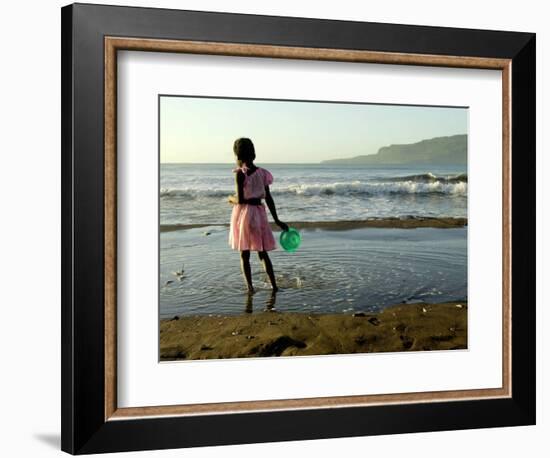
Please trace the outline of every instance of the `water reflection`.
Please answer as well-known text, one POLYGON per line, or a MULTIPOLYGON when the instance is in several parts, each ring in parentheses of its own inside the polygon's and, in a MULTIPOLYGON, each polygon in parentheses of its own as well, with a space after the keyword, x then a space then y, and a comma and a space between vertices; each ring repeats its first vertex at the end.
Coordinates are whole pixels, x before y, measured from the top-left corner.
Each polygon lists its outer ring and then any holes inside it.
MULTIPOLYGON (((277 295, 276 291, 272 291, 271 293, 264 302, 265 307, 262 311, 276 311, 275 307, 277 295)), ((248 292, 245 296, 245 313, 253 313, 254 299, 255 292, 248 292)))

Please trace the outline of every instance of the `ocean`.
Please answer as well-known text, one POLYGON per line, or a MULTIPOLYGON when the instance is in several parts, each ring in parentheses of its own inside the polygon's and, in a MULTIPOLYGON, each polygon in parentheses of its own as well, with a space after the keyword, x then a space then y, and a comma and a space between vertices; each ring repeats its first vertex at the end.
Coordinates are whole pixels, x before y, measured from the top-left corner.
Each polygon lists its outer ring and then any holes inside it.
MULTIPOLYGON (((303 243, 296 253, 288 253, 279 248, 271 253, 271 257, 281 291, 275 299, 271 297, 269 284, 255 256, 251 258, 254 282, 258 292, 251 298, 246 293, 240 270, 238 253, 230 249, 227 240, 231 208, 226 198, 234 192, 233 164, 160 164, 160 316, 233 314, 274 308, 280 311, 304 311, 312 313, 350 313, 358 311, 374 311, 402 302, 437 302, 467 299, 467 228, 435 229, 364 228, 349 230, 325 230, 313 227, 302 231, 303 243), (163 227, 178 226, 180 230, 162 231, 163 227), (183 269, 184 277, 178 277, 174 273, 183 269)), ((394 166, 390 167, 322 164, 258 164, 273 173, 274 179, 271 189, 280 219, 284 221, 333 222, 382 218, 439 217, 467 217, 467 171, 465 166, 394 166)))
MULTIPOLYGON (((467 217, 467 176, 465 166, 401 166, 389 167, 310 164, 257 164, 273 173, 274 179, 271 189, 281 219, 291 221, 332 221, 365 219, 371 217, 438 216, 467 217)), ((235 193, 234 176, 231 164, 162 164, 160 179, 161 224, 217 224, 229 222, 231 209, 227 202, 228 195, 235 193)))

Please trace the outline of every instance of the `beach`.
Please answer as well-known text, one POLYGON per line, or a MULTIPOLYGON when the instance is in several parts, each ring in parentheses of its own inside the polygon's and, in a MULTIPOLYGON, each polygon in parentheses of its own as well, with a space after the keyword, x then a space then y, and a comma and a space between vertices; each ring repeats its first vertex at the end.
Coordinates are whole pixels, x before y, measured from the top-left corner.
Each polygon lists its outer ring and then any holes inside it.
POLYGON ((401 304, 389 307, 378 313, 356 312, 352 314, 322 314, 265 312, 253 314, 202 316, 178 316, 160 321, 160 361, 207 359, 344 354, 415 351, 454 350, 467 349, 467 303, 462 301, 436 304, 401 304))
MULTIPOLYGON (((279 291, 275 296, 256 253, 252 253, 251 266, 255 295, 247 294, 240 267, 240 253, 231 249, 228 242, 231 208, 226 198, 235 191, 233 177, 229 164, 161 164, 159 247, 159 291, 160 357, 161 361, 278 356, 463 349, 467 347, 467 174, 464 166, 438 166, 426 170, 426 166, 349 166, 306 164, 269 164, 265 167, 276 177, 271 189, 280 218, 301 233, 302 243, 296 252, 285 252, 279 245, 270 254, 279 291)), ((275 238, 279 237, 280 229, 271 222, 275 238)))

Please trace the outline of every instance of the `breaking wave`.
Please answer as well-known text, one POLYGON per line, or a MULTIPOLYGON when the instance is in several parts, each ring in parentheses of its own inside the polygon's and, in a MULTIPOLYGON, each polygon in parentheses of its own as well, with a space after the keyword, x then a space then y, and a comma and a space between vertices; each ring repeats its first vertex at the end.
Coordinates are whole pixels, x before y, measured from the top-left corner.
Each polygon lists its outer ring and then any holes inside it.
POLYGON ((443 183, 467 183, 468 178, 466 173, 456 175, 438 176, 428 172, 428 173, 404 176, 386 178, 382 181, 408 182, 423 183, 434 183, 438 182, 443 183))
MULTIPOLYGON (((389 195, 436 194, 454 196, 465 196, 467 192, 467 175, 463 174, 452 177, 437 177, 431 174, 422 174, 403 177, 386 178, 374 181, 362 181, 358 180, 327 183, 315 183, 291 185, 282 187, 272 186, 273 195, 318 196, 362 196, 389 195)), ((161 198, 185 198, 189 199, 204 198, 224 198, 233 193, 234 189, 195 189, 187 188, 183 189, 163 188, 160 192, 161 198)))

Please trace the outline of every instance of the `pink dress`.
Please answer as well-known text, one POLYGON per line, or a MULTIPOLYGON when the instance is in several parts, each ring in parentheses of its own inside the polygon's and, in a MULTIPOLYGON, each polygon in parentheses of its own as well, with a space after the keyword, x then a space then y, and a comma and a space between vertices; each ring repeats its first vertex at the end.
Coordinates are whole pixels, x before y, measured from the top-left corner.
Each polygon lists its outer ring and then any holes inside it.
MULTIPOLYGON (((236 250, 267 251, 274 250, 276 246, 275 240, 271 229, 268 222, 266 208, 263 203, 259 205, 239 204, 233 205, 230 225, 229 236, 229 244, 231 248, 236 250)), ((258 167, 252 174, 247 175, 247 169, 245 166, 232 170, 237 173, 240 171, 244 172, 245 177, 243 186, 244 196, 245 199, 257 198, 265 198, 265 186, 270 185, 273 181, 273 177, 270 172, 265 169, 258 167)))

